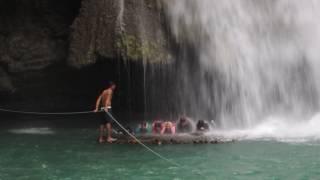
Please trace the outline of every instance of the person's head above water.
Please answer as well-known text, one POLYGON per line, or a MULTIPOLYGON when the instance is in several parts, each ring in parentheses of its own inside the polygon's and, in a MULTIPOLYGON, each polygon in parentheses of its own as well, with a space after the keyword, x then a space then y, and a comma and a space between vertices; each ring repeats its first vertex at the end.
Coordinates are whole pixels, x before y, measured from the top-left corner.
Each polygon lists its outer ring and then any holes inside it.
POLYGON ((173 124, 171 123, 173 122, 168 121, 164 122, 164 127, 167 128, 172 128, 173 124))
POLYGON ((190 123, 191 122, 187 119, 188 118, 183 116, 179 118, 178 124, 181 124, 185 125, 190 123))
POLYGON ((177 125, 177 132, 182 133, 188 133, 192 131, 192 126, 191 122, 187 117, 183 116, 179 118, 177 125))
POLYGON ((163 123, 161 120, 157 120, 153 122, 153 126, 157 128, 161 128, 162 127, 162 123, 163 123))
POLYGON ((140 124, 140 127, 143 128, 147 128, 148 126, 148 125, 146 121, 142 121, 140 124))
POLYGON ((180 122, 186 122, 186 118, 185 117, 181 117, 180 120, 180 122))
POLYGON ((207 123, 203 120, 198 120, 197 125, 196 126, 198 131, 205 131, 209 130, 209 126, 208 123, 207 123))

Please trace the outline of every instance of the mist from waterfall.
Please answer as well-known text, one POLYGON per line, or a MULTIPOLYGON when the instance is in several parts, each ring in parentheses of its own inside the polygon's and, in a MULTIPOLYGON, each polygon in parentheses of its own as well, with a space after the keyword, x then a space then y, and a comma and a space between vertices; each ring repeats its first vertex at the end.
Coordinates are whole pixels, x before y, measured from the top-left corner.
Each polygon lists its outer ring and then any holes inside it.
POLYGON ((320 68, 320 1, 280 0, 261 1, 251 0, 176 0, 174 1, 166 1, 166 9, 171 26, 172 33, 181 50, 177 59, 175 79, 179 93, 176 94, 177 107, 186 114, 195 118, 214 119, 222 129, 244 129, 258 127, 269 122, 276 127, 280 124, 298 124, 305 124, 312 120, 314 124, 320 124, 313 121, 319 121, 320 118, 312 118, 319 110, 319 92, 320 78, 318 68, 320 68))

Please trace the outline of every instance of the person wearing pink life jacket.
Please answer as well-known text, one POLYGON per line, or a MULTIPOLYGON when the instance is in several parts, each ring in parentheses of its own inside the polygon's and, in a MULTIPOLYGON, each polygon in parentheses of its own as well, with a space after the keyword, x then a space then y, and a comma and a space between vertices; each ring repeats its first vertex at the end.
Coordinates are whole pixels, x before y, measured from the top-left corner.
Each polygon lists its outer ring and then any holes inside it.
POLYGON ((169 121, 165 121, 163 124, 161 132, 161 134, 175 134, 175 127, 174 123, 173 123, 169 121))
POLYGON ((160 134, 163 127, 161 126, 163 126, 163 122, 160 120, 155 120, 152 124, 152 133, 155 134, 160 134))

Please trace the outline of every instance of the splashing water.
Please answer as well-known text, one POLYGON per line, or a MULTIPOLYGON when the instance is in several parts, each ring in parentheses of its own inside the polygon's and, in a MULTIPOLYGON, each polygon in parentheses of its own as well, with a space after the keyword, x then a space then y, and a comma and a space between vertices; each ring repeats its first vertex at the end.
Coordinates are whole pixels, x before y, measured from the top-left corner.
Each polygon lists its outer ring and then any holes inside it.
POLYGON ((222 129, 243 129, 229 132, 248 137, 303 138, 320 137, 320 121, 318 113, 319 105, 319 85, 320 51, 318 51, 320 39, 320 1, 281 0, 269 1, 241 0, 237 1, 229 0, 203 0, 199 1, 189 0, 178 0, 174 1, 166 1, 166 9, 171 25, 172 32, 177 42, 182 49, 176 63, 179 73, 174 74, 179 88, 179 93, 176 98, 176 104, 177 108, 191 116, 198 118, 215 118, 222 129))
POLYGON ((29 128, 13 129, 9 130, 10 133, 19 134, 30 134, 43 135, 47 135, 54 134, 54 131, 52 129, 44 127, 45 128, 29 128))
POLYGON ((124 0, 120 0, 118 1, 119 5, 118 3, 119 7, 119 13, 117 19, 117 27, 121 33, 124 31, 124 26, 123 19, 125 4, 124 5, 124 0))
POLYGON ((217 136, 221 136, 225 138, 235 139, 240 140, 275 140, 285 142, 302 142, 315 141, 320 142, 320 133, 319 129, 320 125, 320 114, 318 114, 313 117, 303 122, 299 122, 289 123, 286 117, 269 117, 263 122, 254 127, 240 130, 217 130, 212 132, 212 135, 217 136))

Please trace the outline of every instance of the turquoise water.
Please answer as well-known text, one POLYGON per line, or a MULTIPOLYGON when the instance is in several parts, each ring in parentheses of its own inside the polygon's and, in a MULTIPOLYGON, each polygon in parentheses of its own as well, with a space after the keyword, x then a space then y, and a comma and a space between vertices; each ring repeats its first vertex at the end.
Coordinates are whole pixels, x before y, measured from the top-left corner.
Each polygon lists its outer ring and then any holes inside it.
POLYGON ((161 180, 166 179, 171 180, 221 179, 320 179, 320 143, 315 142, 293 143, 285 143, 273 141, 243 141, 225 144, 209 145, 172 145, 152 146, 153 149, 172 160, 184 166, 182 167, 175 167, 156 157, 138 145, 100 145, 95 142, 97 133, 93 128, 65 129, 40 129, 2 130, 0 138, 0 180, 30 180, 45 179, 52 180, 56 179, 63 180, 100 180, 111 179, 161 180))

